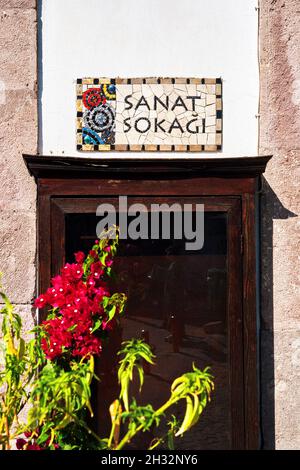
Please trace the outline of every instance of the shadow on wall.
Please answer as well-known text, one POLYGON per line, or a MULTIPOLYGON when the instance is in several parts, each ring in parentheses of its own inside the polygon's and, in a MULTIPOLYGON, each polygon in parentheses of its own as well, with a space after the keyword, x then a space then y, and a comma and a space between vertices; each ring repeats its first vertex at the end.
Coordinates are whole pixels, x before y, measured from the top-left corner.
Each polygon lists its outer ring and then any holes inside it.
POLYGON ((262 177, 262 190, 260 207, 261 215, 261 300, 260 337, 260 362, 261 406, 261 422, 262 442, 261 444, 263 449, 275 449, 275 385, 274 362, 273 296, 273 220, 278 219, 287 219, 291 217, 297 217, 297 215, 284 207, 264 177, 262 177))
POLYGON ((43 28, 42 16, 43 2, 38 0, 37 5, 37 17, 38 25, 37 29, 38 39, 38 60, 37 64, 38 68, 38 153, 42 154, 43 146, 43 113, 42 106, 43 84, 43 45, 42 26, 43 28))

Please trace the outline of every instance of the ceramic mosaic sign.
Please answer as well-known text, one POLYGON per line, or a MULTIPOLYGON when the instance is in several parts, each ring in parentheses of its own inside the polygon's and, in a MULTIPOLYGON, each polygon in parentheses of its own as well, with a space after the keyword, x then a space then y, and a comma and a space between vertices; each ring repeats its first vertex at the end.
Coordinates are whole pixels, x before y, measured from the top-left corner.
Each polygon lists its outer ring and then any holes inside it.
POLYGON ((142 78, 122 79, 85 78, 77 80, 77 149, 81 151, 184 151, 217 151, 222 149, 222 84, 220 78, 213 79, 183 78, 142 78))

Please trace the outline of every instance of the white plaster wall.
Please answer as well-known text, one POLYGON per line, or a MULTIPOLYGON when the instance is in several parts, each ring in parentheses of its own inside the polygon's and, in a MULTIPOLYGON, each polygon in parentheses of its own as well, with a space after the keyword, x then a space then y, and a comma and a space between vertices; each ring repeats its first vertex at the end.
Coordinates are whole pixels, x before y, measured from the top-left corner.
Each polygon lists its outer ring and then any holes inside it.
MULTIPOLYGON (((257 155, 258 135, 258 124, 257 120, 259 92, 259 83, 257 53, 257 37, 258 23, 256 7, 258 0, 64 0, 42 0, 41 18, 40 91, 40 141, 39 150, 42 154, 100 156, 96 153, 76 152, 75 109, 75 78, 91 76, 124 77, 162 76, 189 77, 222 77, 224 117, 223 136, 223 155, 257 155)), ((120 154, 124 158, 139 154, 120 154)), ((111 151, 104 156, 115 156, 111 151)), ((150 153, 151 157, 164 155, 150 153)), ((175 153, 166 156, 183 156, 175 153)), ((200 156, 211 155, 201 152, 200 156)))

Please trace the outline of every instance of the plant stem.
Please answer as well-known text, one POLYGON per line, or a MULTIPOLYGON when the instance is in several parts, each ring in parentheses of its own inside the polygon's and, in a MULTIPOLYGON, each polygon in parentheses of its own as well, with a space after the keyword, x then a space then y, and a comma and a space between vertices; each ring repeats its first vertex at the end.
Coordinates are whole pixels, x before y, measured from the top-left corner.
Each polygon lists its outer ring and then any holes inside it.
POLYGON ((115 449, 116 450, 121 450, 127 442, 128 442, 140 431, 141 431, 144 426, 143 424, 136 428, 134 432, 132 431, 128 431, 125 435, 121 441, 115 449))
POLYGON ((102 444, 103 444, 103 442, 101 438, 91 429, 89 427, 86 423, 78 418, 77 417, 77 416, 70 413, 64 409, 60 409, 60 411, 62 411, 73 419, 78 425, 82 427, 90 434, 99 442, 102 444))
POLYGON ((171 397, 170 399, 157 410, 155 411, 154 415, 159 415, 161 414, 167 409, 173 405, 178 401, 179 401, 179 397, 178 399, 175 399, 171 397))
POLYGON ((111 446, 114 435, 116 424, 116 419, 114 419, 112 423, 111 431, 110 434, 108 442, 108 448, 111 449, 111 446))
POLYGON ((5 425, 6 435, 7 439, 6 450, 10 450, 10 432, 9 427, 8 418, 6 415, 5 421, 5 425))
MULTIPOLYGON (((143 429, 144 425, 142 424, 133 431, 128 431, 115 449, 116 450, 121 450, 127 442, 128 442, 139 432, 143 429)), ((171 397, 170 399, 157 410, 154 412, 154 416, 158 416, 160 415, 167 409, 176 403, 181 398, 175 398, 175 399, 171 397)))

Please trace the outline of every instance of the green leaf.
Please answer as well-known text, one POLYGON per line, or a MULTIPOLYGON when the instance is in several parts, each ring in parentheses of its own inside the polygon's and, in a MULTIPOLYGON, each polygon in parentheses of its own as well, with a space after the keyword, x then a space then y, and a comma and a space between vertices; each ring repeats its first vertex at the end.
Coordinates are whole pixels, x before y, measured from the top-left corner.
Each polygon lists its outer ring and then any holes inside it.
POLYGON ((102 321, 99 317, 95 322, 92 330, 91 333, 93 333, 100 328, 100 327, 102 323, 102 321))
POLYGON ((70 332, 75 330, 76 329, 78 325, 76 324, 72 325, 71 327, 69 327, 67 331, 71 331, 70 332))
POLYGON ((112 306, 109 311, 108 313, 108 317, 109 321, 113 319, 116 313, 116 306, 112 306))
POLYGON ((20 338, 19 343, 18 359, 20 360, 24 357, 26 346, 26 344, 23 338, 20 338))

